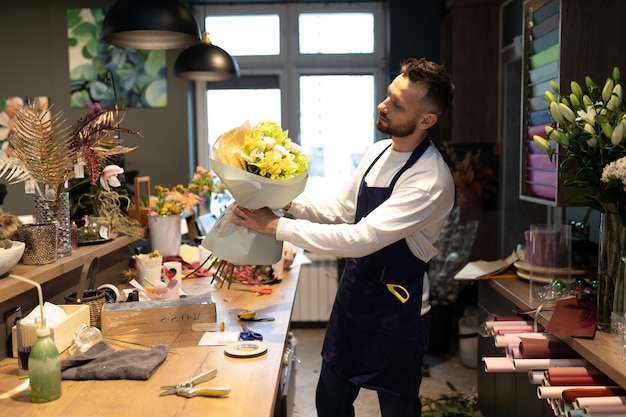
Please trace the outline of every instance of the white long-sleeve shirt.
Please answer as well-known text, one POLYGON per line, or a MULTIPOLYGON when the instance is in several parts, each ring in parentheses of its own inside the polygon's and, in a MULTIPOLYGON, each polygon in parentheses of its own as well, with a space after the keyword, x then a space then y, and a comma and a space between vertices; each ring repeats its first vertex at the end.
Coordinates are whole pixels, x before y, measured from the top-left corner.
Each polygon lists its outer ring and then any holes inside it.
MULTIPOLYGON (((361 257, 372 253, 401 239, 405 239, 412 253, 426 263, 438 253, 435 243, 442 227, 454 203, 454 182, 449 168, 438 150, 431 144, 415 164, 400 176, 389 198, 357 223, 353 225, 360 182, 365 172, 375 159, 392 140, 386 139, 375 143, 367 152, 348 182, 336 196, 303 193, 295 199, 289 211, 298 219, 280 218, 276 235, 278 240, 288 241, 306 250, 343 257, 361 257)), ((404 166, 412 152, 398 152, 389 147, 368 173, 365 179, 369 187, 388 187, 395 174, 404 166)), ((423 297, 428 300, 428 281, 425 275, 423 297)))

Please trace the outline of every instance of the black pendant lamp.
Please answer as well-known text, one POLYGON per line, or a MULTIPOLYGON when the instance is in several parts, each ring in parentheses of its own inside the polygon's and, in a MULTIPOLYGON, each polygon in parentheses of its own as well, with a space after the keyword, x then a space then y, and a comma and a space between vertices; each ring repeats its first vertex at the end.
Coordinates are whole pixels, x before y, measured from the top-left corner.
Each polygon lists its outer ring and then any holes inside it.
POLYGON ((102 28, 102 40, 107 43, 121 48, 144 49, 169 49, 182 48, 200 42, 200 30, 192 13, 178 0, 117 0, 106 13, 102 28))
POLYGON ((175 75, 179 77, 191 80, 210 81, 223 81, 240 77, 240 73, 237 61, 223 49, 211 43, 207 32, 203 30, 203 38, 202 42, 191 46, 183 50, 177 58, 174 64, 173 70, 175 75))

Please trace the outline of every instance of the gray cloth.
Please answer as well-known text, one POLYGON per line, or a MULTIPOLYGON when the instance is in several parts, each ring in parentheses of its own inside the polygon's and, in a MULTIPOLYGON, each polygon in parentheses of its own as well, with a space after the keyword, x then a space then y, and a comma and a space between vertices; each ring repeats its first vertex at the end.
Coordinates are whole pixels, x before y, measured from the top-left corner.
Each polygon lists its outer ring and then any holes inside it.
POLYGON ((100 341, 84 353, 70 357, 61 361, 62 380, 112 380, 117 379, 140 380, 147 380, 166 358, 169 348, 165 345, 157 345, 149 350, 128 349, 116 351, 106 341, 100 341))

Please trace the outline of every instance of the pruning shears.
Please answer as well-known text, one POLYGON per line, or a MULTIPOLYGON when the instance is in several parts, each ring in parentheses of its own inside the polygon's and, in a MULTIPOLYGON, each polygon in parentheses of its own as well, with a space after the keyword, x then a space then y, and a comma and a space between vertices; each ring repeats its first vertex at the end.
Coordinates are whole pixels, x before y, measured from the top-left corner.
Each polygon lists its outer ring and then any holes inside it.
POLYGON ((230 391, 230 387, 218 387, 198 388, 194 388, 195 385, 215 378, 218 370, 215 368, 197 375, 190 379, 181 382, 176 385, 172 385, 162 386, 161 389, 165 390, 158 395, 161 396, 165 396, 174 394, 189 398, 197 396, 218 397, 228 395, 230 391))

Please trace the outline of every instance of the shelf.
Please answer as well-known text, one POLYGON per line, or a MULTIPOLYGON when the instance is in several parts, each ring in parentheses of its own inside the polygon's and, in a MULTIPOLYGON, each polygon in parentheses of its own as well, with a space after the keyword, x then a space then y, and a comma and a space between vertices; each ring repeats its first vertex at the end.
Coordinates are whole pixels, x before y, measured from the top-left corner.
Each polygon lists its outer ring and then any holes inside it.
MULTIPOLYGON (((597 330, 593 339, 574 338, 565 336, 558 337, 575 350, 584 358, 603 372, 621 386, 626 388, 626 366, 622 360, 623 342, 614 335, 597 330)), ((495 290, 516 306, 523 309, 533 309, 539 307, 541 303, 529 301, 529 285, 526 280, 514 279, 491 279, 490 284, 495 290)), ((547 311, 539 315, 538 322, 546 327, 549 322, 553 312, 547 311)))
POLYGON ((607 0, 599 7, 589 7, 588 3, 577 0, 525 0, 523 8, 522 80, 520 146, 520 200, 558 207, 581 205, 572 203, 571 196, 574 188, 567 185, 567 181, 575 176, 573 172, 562 172, 558 168, 564 160, 558 155, 552 166, 550 176, 542 163, 550 161, 542 151, 536 153, 538 159, 529 158, 533 153, 531 135, 540 132, 545 124, 554 124, 547 111, 548 103, 543 96, 544 91, 553 91, 548 81, 555 80, 562 95, 570 95, 570 81, 576 81, 583 87, 588 74, 601 87, 614 68, 626 69, 626 58, 621 44, 626 35, 626 26, 622 22, 626 9, 626 3, 622 0, 607 0), (602 33, 601 43, 590 42, 590 33, 602 33), (537 30, 547 23, 548 32, 537 30), (542 166, 539 170, 535 165, 538 161, 542 166))
MULTIPOLYGON (((9 273, 31 279, 42 285, 66 273, 81 267, 87 262, 89 256, 101 257, 133 243, 136 239, 125 236, 120 236, 111 241, 100 245, 84 246, 77 248, 70 256, 58 259, 54 263, 43 265, 26 265, 18 263, 9 273)), ((7 277, 0 278, 0 303, 4 302, 25 292, 33 288, 27 283, 7 277)))

